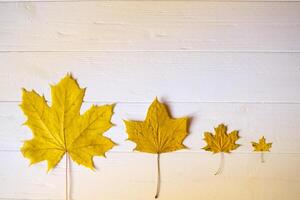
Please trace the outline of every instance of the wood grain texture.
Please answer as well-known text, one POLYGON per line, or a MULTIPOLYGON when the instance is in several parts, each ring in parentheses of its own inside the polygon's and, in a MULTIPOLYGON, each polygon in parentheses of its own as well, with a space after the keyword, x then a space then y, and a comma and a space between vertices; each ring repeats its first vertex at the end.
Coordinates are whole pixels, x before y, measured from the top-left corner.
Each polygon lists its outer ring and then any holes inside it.
MULTIPOLYGON (((272 199, 276 200, 289 199, 298 199, 300 195, 298 187, 300 183, 300 175, 298 172, 300 165, 300 154, 266 154, 266 163, 261 164, 259 158, 259 154, 237 154, 233 153, 225 158, 226 165, 222 175, 218 176, 213 175, 218 165, 219 157, 210 155, 210 153, 169 153, 161 156, 162 184, 161 199, 187 199, 191 200, 204 199, 240 199, 244 200, 263 199, 272 199)), ((94 159, 98 170, 94 172, 72 163, 72 195, 74 200, 93 199, 113 199, 138 200, 143 199, 148 200, 153 199, 155 188, 156 173, 155 162, 155 155, 140 153, 107 153, 107 159, 101 158, 94 159)), ((61 162, 59 166, 50 173, 46 174, 46 165, 43 163, 30 167, 23 159, 19 153, 13 152, 0 152, 0 160, 3 169, 0 172, 1 181, 5 182, 0 188, 0 194, 3 199, 19 199, 60 200, 64 199, 64 161, 61 162)))
POLYGON ((151 1, 39 0, 0 1, 0 200, 64 200, 65 164, 63 160, 51 173, 46 174, 46 162, 29 167, 29 163, 19 152, 23 140, 33 137, 29 129, 21 124, 26 120, 18 106, 21 99, 21 88, 34 89, 49 98, 50 91, 49 84, 54 84, 69 71, 74 74, 82 87, 88 87, 82 113, 92 104, 117 103, 112 121, 115 125, 105 134, 119 144, 104 158, 94 158, 98 171, 94 172, 72 163, 71 174, 71 186, 72 200, 150 200, 154 197, 156 176, 155 155, 132 152, 135 144, 127 140, 122 119, 143 120, 149 104, 156 95, 168 104, 173 117, 188 116, 192 118, 189 134, 184 143, 191 149, 163 155, 161 160, 162 168, 162 187, 160 200, 196 200, 200 199, 213 200, 230 199, 253 200, 299 200, 300 169, 300 39, 300 2, 296 0, 265 0, 151 1), (229 126, 229 130, 238 129, 242 138, 237 142, 242 145, 238 150, 225 157, 225 171, 219 176, 213 175, 219 165, 219 156, 203 151, 203 131, 210 131, 222 121, 229 126), (273 143, 272 151, 265 155, 266 163, 261 164, 259 154, 252 152, 250 141, 256 140, 263 135, 273 143))
POLYGON ((132 50, 189 50, 212 51, 259 51, 300 52, 300 42, 297 38, 300 34, 300 2, 285 3, 281 2, 229 2, 225 4, 221 2, 190 1, 187 3, 183 1, 81 1, 77 2, 24 2, 0 3, 0 51, 49 51, 132 50))
POLYGON ((171 102, 229 102, 274 103, 300 103, 299 87, 300 83, 300 53, 269 53, 265 54, 257 53, 218 53, 184 52, 58 52, 44 53, 0 53, 1 67, 6 70, 0 70, 0 101, 21 101, 21 87, 28 89, 34 89, 43 94, 50 100, 50 89, 49 84, 54 84, 68 72, 72 72, 82 87, 87 87, 85 101, 92 102, 98 101, 115 102, 150 102, 156 96, 162 97, 171 102))
MULTIPOLYGON (((198 0, 196 1, 206 2, 244 2, 281 2, 285 3, 292 2, 299 2, 299 0, 198 0)), ((82 2, 83 0, 0 0, 0 2, 5 3, 26 2, 82 2)), ((178 1, 182 1, 189 2, 194 1, 196 0, 159 0, 162 1, 167 1, 171 2, 178 1)), ((85 3, 86 2, 90 1, 91 2, 96 2, 100 0, 84 0, 85 3)), ((126 0, 127 2, 134 1, 141 1, 139 0, 126 0)), ((108 1, 120 1, 118 0, 105 0, 108 1)), ((143 1, 148 1, 146 0, 140 0, 143 1)))
MULTIPOLYGON (((191 117, 192 122, 190 128, 189 135, 183 143, 190 148, 186 151, 203 152, 201 148, 205 146, 203 139, 203 132, 208 131, 213 132, 213 128, 222 123, 228 124, 229 130, 239 130, 241 138, 238 143, 243 145, 235 151, 237 152, 244 153, 252 152, 251 141, 256 141, 263 135, 274 143, 272 150, 273 153, 300 153, 300 136, 298 132, 300 121, 300 104, 272 104, 214 103, 170 103, 169 108, 174 117, 187 116, 191 117)), ((25 120, 17 103, 0 103, 0 122, 2 125, 0 135, 0 150, 5 151, 17 151, 21 146, 23 141, 32 137, 30 130, 26 127, 21 125, 25 120)), ((127 137, 122 119, 144 120, 149 103, 120 103, 116 105, 112 121, 116 126, 112 127, 105 135, 113 139, 118 145, 111 151, 118 152, 131 152, 136 145, 132 142, 126 141, 127 137)), ((82 112, 92 105, 86 103, 83 107, 82 112)))

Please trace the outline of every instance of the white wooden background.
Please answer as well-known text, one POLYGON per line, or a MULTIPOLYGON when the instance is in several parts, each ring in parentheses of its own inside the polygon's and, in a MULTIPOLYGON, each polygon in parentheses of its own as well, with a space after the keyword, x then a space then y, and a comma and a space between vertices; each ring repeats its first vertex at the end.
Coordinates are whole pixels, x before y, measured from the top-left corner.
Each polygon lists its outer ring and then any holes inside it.
POLYGON ((82 87, 88 87, 83 110, 92 104, 117 103, 112 121, 116 124, 106 135, 120 144, 107 154, 107 158, 95 158, 96 173, 72 163, 72 200, 153 200, 156 178, 155 155, 131 152, 135 145, 127 140, 122 119, 144 119, 148 105, 155 96, 168 103, 174 117, 189 116, 193 118, 189 135, 185 143, 191 150, 162 155, 162 184, 160 200, 219 200, 228 199, 251 200, 300 200, 300 4, 299 0, 285 1, 277 0, 167 1, 112 1, 74 0, 6 1, 0 0, 0 200, 64 200, 64 160, 50 173, 46 174, 46 164, 42 163, 29 167, 29 163, 19 152, 23 140, 31 138, 31 130, 21 125, 25 120, 18 106, 21 98, 21 87, 35 89, 49 98, 49 83, 55 83, 68 72, 72 72, 82 87), (228 124, 230 129, 240 129, 240 148, 226 157, 225 170, 219 177, 213 175, 218 165, 219 157, 203 151, 204 142, 202 138, 203 131, 210 131, 221 122, 228 124), (262 135, 273 142, 272 152, 266 155, 266 163, 261 165, 258 154, 252 152, 250 141, 256 140, 262 135))

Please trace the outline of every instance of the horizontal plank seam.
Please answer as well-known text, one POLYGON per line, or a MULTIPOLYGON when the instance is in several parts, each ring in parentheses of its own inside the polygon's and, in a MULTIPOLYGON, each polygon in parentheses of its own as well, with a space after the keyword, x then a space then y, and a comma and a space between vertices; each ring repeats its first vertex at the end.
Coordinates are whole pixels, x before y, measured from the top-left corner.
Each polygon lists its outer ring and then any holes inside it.
MULTIPOLYGON (((197 154, 195 153, 204 154, 208 154, 215 155, 211 153, 203 151, 188 150, 186 151, 179 152, 179 151, 170 152, 170 153, 181 154, 197 154)), ((110 152, 106 152, 106 154, 133 154, 137 153, 139 154, 143 152, 131 151, 119 151, 111 150, 110 152)), ((294 155, 294 154, 298 155, 299 154, 300 156, 300 152, 266 152, 266 154, 275 155, 294 155)), ((235 154, 242 155, 246 154, 249 155, 253 155, 260 154, 260 152, 233 152, 229 154, 235 154)), ((0 154, 1 152, 14 153, 18 153, 21 151, 19 150, 8 150, 0 149, 0 154)), ((170 154, 168 153, 166 153, 166 154, 170 154)))
MULTIPOLYGON (((175 104, 264 104, 277 105, 275 104, 284 105, 296 105, 300 104, 300 102, 287 102, 281 101, 283 102, 277 101, 279 102, 273 101, 253 101, 255 102, 247 101, 163 101, 164 103, 175 104)), ((118 104, 149 104, 153 101, 85 101, 82 103, 91 104, 113 104, 111 103, 118 104)), ((9 101, 10 100, 2 100, 0 103, 21 103, 21 101, 17 101, 13 100, 9 101)), ((46 101, 49 103, 51 103, 51 101, 46 101)))
MULTIPOLYGON (((244 0, 206 0, 189 0, 187 1, 191 1, 210 2, 218 2, 222 3, 227 2, 236 2, 240 3, 249 2, 268 2, 266 3, 273 2, 280 2, 284 3, 289 2, 299 2, 299 0, 286 0, 288 1, 282 0, 244 0)), ((96 2, 100 0, 11 0, 13 1, 5 0, 2 1, 0 0, 0 3, 4 3, 27 2, 96 2)), ((159 0, 162 1, 186 1, 184 0, 159 0)), ((129 2, 131 2, 129 1, 135 2, 139 1, 137 0, 124 0, 129 2)), ((144 1, 152 1, 150 0, 141 0, 144 1)), ((111 0, 113 1, 115 0, 111 0)))
POLYGON ((27 199, 21 198, 0 198, 0 200, 65 200, 63 199, 43 199, 29 198, 31 199, 25 198, 27 199))
POLYGON ((83 52, 81 53, 88 52, 100 52, 115 53, 113 52, 120 53, 127 53, 146 52, 144 53, 151 52, 179 52, 190 52, 209 53, 255 53, 270 54, 275 53, 273 54, 282 53, 300 53, 300 50, 277 50, 279 51, 273 50, 190 50, 186 49, 162 50, 147 50, 139 49, 141 50, 136 49, 138 50, 0 50, 0 53, 78 53, 83 52))
POLYGON ((4 197, 6 198, 0 197, 0 200, 64 200, 66 199, 58 198, 53 198, 55 199, 51 198, 47 198, 45 199, 37 198, 39 199, 35 198, 13 198, 7 197, 9 198, 4 197))

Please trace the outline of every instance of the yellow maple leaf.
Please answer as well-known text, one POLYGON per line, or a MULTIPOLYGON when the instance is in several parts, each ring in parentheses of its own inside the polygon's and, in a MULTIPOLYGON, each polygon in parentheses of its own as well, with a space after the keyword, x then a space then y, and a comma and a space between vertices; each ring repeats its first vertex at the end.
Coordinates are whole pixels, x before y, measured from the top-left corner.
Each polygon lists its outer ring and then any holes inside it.
POLYGON ((254 151, 258 151, 262 152, 266 151, 270 151, 271 146, 272 148, 272 143, 266 143, 266 139, 264 137, 264 135, 261 139, 260 138, 258 143, 254 142, 251 142, 253 147, 254 147, 254 151))
POLYGON ((112 124, 110 121, 113 113, 113 105, 96 106, 94 105, 85 112, 84 114, 80 115, 80 110, 85 92, 85 89, 80 88, 77 82, 71 75, 66 75, 57 85, 51 86, 52 103, 49 107, 44 97, 37 94, 34 90, 30 91, 23 89, 22 102, 20 106, 27 118, 26 124, 32 131, 34 137, 30 140, 25 141, 21 151, 26 158, 30 159, 31 164, 43 161, 47 161, 48 165, 48 171, 55 167, 66 153, 77 163, 94 170, 93 156, 105 156, 105 152, 111 149, 115 145, 111 140, 103 136, 104 132, 111 128, 112 124))
POLYGON ((224 153, 229 153, 239 147, 241 145, 234 143, 239 139, 239 135, 237 130, 232 131, 228 135, 227 131, 227 127, 223 124, 220 124, 218 127, 214 128, 215 132, 214 136, 213 134, 209 132, 205 132, 204 135, 204 140, 205 140, 207 144, 203 149, 207 151, 210 151, 214 153, 221 153, 220 165, 216 173, 214 174, 216 175, 221 173, 224 167, 224 153))
POLYGON ((149 107, 145 121, 128 121, 124 120, 126 126, 126 130, 128 134, 128 139, 136 143, 135 150, 148 153, 157 154, 157 164, 158 172, 157 191, 155 197, 156 199, 159 194, 160 177, 159 154, 169 152, 187 148, 183 143, 183 141, 187 135, 188 118, 186 117, 174 119, 170 117, 166 107, 164 104, 159 102, 156 98, 149 107))
POLYGON ((234 150, 240 146, 240 145, 235 143, 239 138, 238 132, 239 131, 235 130, 228 134, 227 131, 227 126, 223 125, 225 124, 221 124, 216 128, 214 128, 215 132, 215 135, 209 132, 205 132, 204 135, 205 138, 203 139, 205 140, 207 144, 203 149, 207 151, 212 151, 210 152, 216 153, 221 152, 230 153, 230 151, 234 150))
POLYGON ((126 127, 128 135, 128 139, 136 143, 136 148, 133 150, 150 153, 157 154, 175 151, 186 148, 182 143, 187 135, 187 125, 188 119, 187 117, 175 119, 171 118, 168 113, 166 106, 155 99, 148 109, 147 115, 145 121, 128 121, 124 120, 126 127))
POLYGON ((264 153, 262 152, 270 151, 271 146, 272 148, 272 143, 266 143, 266 140, 263 135, 262 138, 260 138, 258 143, 254 142, 251 142, 254 149, 254 151, 256 151, 260 152, 261 158, 261 163, 264 163, 265 162, 264 157, 264 153))

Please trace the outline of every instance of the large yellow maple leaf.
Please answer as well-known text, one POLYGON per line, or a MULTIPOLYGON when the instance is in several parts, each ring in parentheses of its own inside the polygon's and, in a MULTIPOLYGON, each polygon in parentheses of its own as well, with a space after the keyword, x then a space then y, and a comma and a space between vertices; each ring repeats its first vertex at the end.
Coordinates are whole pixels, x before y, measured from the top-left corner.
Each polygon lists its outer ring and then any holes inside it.
POLYGON ((159 102, 156 98, 149 107, 145 121, 128 121, 124 120, 126 126, 126 130, 128 134, 128 139, 136 143, 135 150, 148 153, 157 154, 157 166, 158 172, 157 189, 156 193, 155 198, 158 198, 159 194, 160 186, 160 163, 159 159, 161 153, 165 153, 187 148, 183 143, 183 141, 187 135, 188 118, 186 117, 174 119, 170 117, 166 107, 164 104, 159 102))
POLYGON ((22 102, 20 106, 27 118, 26 124, 32 131, 34 137, 30 140, 25 141, 21 151, 26 158, 30 159, 31 164, 43 161, 47 161, 48 165, 48 171, 55 167, 66 153, 77 163, 94 170, 93 156, 105 156, 105 152, 109 150, 114 146, 114 142, 102 135, 112 126, 111 119, 113 111, 113 105, 96 106, 94 105, 82 115, 80 115, 80 110, 85 92, 85 89, 80 88, 77 82, 71 75, 66 75, 57 85, 51 86, 52 103, 49 107, 44 97, 37 94, 34 90, 30 91, 23 89, 22 102))

